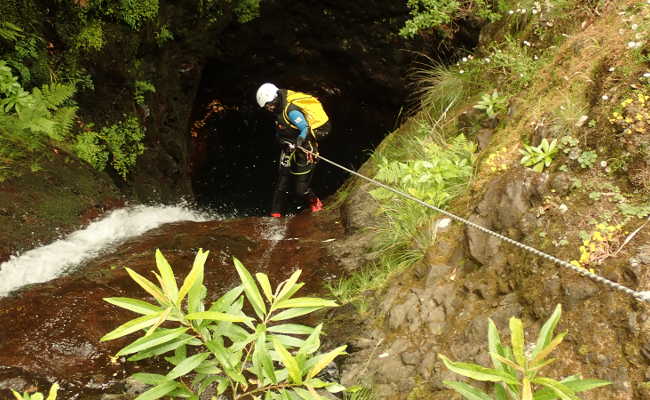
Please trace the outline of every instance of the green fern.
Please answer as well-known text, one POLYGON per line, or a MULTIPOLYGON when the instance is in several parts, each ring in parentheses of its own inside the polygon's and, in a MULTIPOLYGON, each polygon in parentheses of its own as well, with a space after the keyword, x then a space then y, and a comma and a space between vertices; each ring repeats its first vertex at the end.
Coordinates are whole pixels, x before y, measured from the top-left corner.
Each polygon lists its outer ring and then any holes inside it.
POLYGON ((57 83, 56 82, 49 85, 44 85, 41 90, 43 99, 47 104, 49 108, 53 108, 61 106, 63 103, 72 98, 76 90, 76 89, 73 85, 57 83))
POLYGON ((23 30, 18 26, 6 21, 0 23, 0 38, 11 42, 15 42, 24 37, 23 33, 22 35, 23 30))
POLYGON ((75 91, 74 84, 53 84, 34 89, 30 92, 23 88, 5 60, 0 60, 0 154, 3 158, 3 164, 10 164, 31 154, 37 158, 41 155, 34 152, 42 149, 53 140, 62 141, 71 130, 76 113, 76 107, 71 106, 63 107, 60 106, 71 99, 75 91))

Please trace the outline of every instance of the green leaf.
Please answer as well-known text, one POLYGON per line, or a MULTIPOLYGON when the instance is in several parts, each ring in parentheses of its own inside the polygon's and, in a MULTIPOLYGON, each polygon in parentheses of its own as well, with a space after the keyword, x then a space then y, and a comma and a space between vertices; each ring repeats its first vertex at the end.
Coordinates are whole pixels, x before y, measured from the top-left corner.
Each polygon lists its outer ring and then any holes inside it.
POLYGON ((539 363, 543 362, 545 357, 547 357, 563 340, 567 333, 568 332, 564 332, 559 334, 543 349, 535 356, 531 362, 531 366, 535 366, 539 363))
POLYGON ((525 368, 527 361, 524 352, 525 345, 524 336, 523 325, 521 320, 517 318, 513 317, 509 321, 509 325, 511 333, 511 338, 512 348, 515 359, 519 365, 525 368))
POLYGON ((233 258, 234 264, 244 288, 245 294, 259 318, 263 320, 266 315, 266 307, 255 282, 249 272, 237 258, 233 258))
POLYGON ((212 340, 205 343, 208 348, 215 356, 219 362, 222 366, 224 370, 232 370, 234 367, 230 360, 231 355, 219 339, 221 338, 216 338, 212 340))
POLYGON ((166 381, 150 389, 138 396, 135 400, 154 400, 160 398, 173 391, 178 385, 178 383, 174 381, 166 381))
MULTIPOLYGON (((581 379, 574 377, 570 377, 559 382, 576 393, 612 384, 611 382, 595 379, 581 379)), ((552 390, 548 388, 544 388, 534 393, 534 400, 555 400, 560 397, 552 390)))
MULTIPOLYGON (((515 370, 522 371, 523 373, 524 369, 523 367, 516 364, 515 362, 508 358, 495 353, 490 353, 491 357, 501 362, 503 366, 507 366, 515 370)), ((505 369, 507 368, 502 368, 503 371, 511 375, 514 375, 511 370, 505 369)))
POLYGON ((51 386, 47 397, 46 400, 56 400, 57 394, 59 387, 58 383, 54 382, 51 386))
POLYGON ((160 313, 151 314, 140 317, 129 321, 119 326, 112 331, 103 336, 99 341, 106 341, 113 340, 137 331, 147 328, 152 325, 154 325, 162 313, 163 312, 158 312, 160 313))
POLYGON ((134 271, 127 267, 125 269, 132 279, 146 291, 151 295, 162 305, 168 305, 169 303, 168 299, 166 299, 161 290, 154 284, 146 278, 134 271))
POLYGON ((147 315, 160 312, 164 309, 144 301, 136 299, 120 297, 112 297, 110 298, 104 298, 103 300, 109 303, 128 310, 135 312, 139 314, 147 315))
POLYGON ((508 400, 508 398, 506 390, 504 387, 503 383, 495 383, 494 386, 494 392, 495 400, 508 400))
POLYGON ((167 379, 173 380, 188 373, 192 371, 196 368, 204 361, 210 356, 210 353, 199 353, 185 359, 181 362, 167 374, 167 379))
POLYGON ((148 329, 145 335, 146 336, 148 336, 155 332, 158 327, 167 320, 168 317, 172 310, 172 306, 162 311, 160 315, 153 325, 148 329))
POLYGON ((278 383, 278 381, 273 364, 273 361, 266 347, 266 339, 265 334, 261 334, 258 338, 255 349, 255 353, 257 354, 257 359, 259 363, 263 374, 260 378, 264 376, 270 380, 274 384, 278 383))
POLYGON ((186 332, 189 328, 175 328, 177 329, 163 330, 159 330, 152 334, 151 335, 139 338, 129 345, 120 350, 116 355, 117 356, 135 353, 144 350, 166 343, 175 339, 186 332))
POLYGON ((315 353, 320 347, 320 336, 322 329, 322 323, 316 327, 310 335, 304 342, 301 346, 299 350, 299 354, 307 355, 315 353))
POLYGON ((487 394, 480 390, 468 384, 461 382, 447 381, 443 381, 444 385, 454 390, 460 394, 465 398, 469 400, 493 400, 487 394))
POLYGON ((488 348, 493 364, 496 369, 503 369, 501 362, 491 355, 493 353, 503 356, 500 351, 501 347, 501 342, 499 333, 497 328, 492 319, 488 319, 488 348))
POLYGON ((170 265, 160 250, 156 249, 155 255, 156 261, 156 265, 160 273, 162 287, 163 291, 167 298, 171 301, 178 300, 179 294, 177 283, 170 265))
POLYGON ((318 307, 320 308, 325 307, 337 307, 338 305, 335 301, 318 298, 310 297, 299 297, 301 298, 296 298, 280 301, 275 304, 275 308, 281 309, 282 308, 295 308, 318 307))
POLYGON ((267 331, 275 333, 292 334, 304 334, 308 335, 313 332, 315 328, 304 325, 296 324, 278 324, 280 325, 275 325, 267 328, 267 331))
POLYGON ((203 277, 204 273, 204 265, 206 261, 210 251, 203 252, 200 248, 194 260, 193 266, 190 272, 186 277, 179 291, 177 300, 177 304, 181 304, 184 298, 194 286, 198 281, 198 284, 202 284, 203 277))
POLYGON ((322 307, 309 307, 305 308, 294 308, 283 311, 271 317, 269 321, 278 321, 290 319, 307 314, 320 309, 322 307))
POLYGON ((532 382, 543 386, 550 389, 552 391, 562 400, 579 400, 574 391, 567 386, 555 380, 550 378, 541 377, 537 377, 532 380, 532 382))
MULTIPOLYGON (((287 368, 290 377, 292 382, 298 384, 302 384, 302 375, 296 360, 276 338, 273 342, 274 349, 280 356, 282 364, 287 368)), ((308 377, 310 378, 314 376, 313 375, 308 377)))
POLYGON ((299 387, 294 387, 293 390, 301 399, 306 400, 320 400, 321 398, 313 389, 311 390, 306 390, 299 387))
POLYGON ((439 354, 440 357, 447 368, 456 373, 480 381, 503 382, 511 384, 518 384, 518 380, 513 376, 503 371, 490 368, 483 367, 475 364, 459 362, 453 362, 443 355, 439 354))
POLYGON ((187 320, 210 320, 232 322, 243 322, 250 321, 251 318, 244 316, 240 316, 223 313, 219 312, 210 311, 206 311, 202 312, 198 312, 185 315, 187 320))
POLYGON ((173 351, 182 346, 194 341, 196 346, 202 343, 193 337, 188 335, 180 335, 176 340, 156 346, 145 351, 138 352, 138 353, 130 357, 129 357, 128 361, 137 361, 148 358, 164 354, 168 352, 173 351))
POLYGON ((554 331, 559 321, 561 314, 561 304, 558 304, 555 309, 553 313, 549 319, 545 322, 540 331, 536 345, 531 354, 531 358, 535 358, 540 351, 548 346, 553 336, 554 331))
POLYGON ((263 273, 256 273, 256 277, 262 289, 265 296, 269 302, 273 302, 273 295, 271 285, 269 279, 267 275, 263 273))
POLYGON ((277 288, 282 290, 276 295, 276 301, 282 301, 290 297, 296 291, 292 291, 296 285, 296 283, 301 274, 301 270, 296 270, 289 278, 281 283, 277 288))
POLYGON ((149 385, 157 385, 163 382, 169 381, 165 375, 150 373, 134 373, 130 378, 135 380, 138 382, 149 385))
POLYGON ((345 351, 348 345, 343 345, 325 354, 322 354, 314 358, 316 359, 315 364, 312 366, 307 375, 307 379, 310 379, 314 377, 339 355, 346 354, 345 351))

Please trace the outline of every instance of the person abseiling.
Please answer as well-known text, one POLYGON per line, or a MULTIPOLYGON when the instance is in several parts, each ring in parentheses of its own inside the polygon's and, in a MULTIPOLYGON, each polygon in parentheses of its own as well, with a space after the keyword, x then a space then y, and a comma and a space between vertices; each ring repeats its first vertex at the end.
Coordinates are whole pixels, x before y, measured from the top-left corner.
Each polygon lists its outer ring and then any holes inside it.
POLYGON ((278 176, 272 200, 270 216, 278 218, 283 215, 290 184, 293 178, 295 194, 310 206, 312 212, 321 211, 323 204, 310 187, 314 169, 318 160, 312 153, 302 151, 299 146, 318 155, 317 137, 324 137, 329 132, 330 126, 329 118, 316 98, 308 94, 280 88, 271 83, 264 83, 257 90, 256 99, 259 106, 275 115, 275 126, 276 136, 281 148, 279 159, 278 176))

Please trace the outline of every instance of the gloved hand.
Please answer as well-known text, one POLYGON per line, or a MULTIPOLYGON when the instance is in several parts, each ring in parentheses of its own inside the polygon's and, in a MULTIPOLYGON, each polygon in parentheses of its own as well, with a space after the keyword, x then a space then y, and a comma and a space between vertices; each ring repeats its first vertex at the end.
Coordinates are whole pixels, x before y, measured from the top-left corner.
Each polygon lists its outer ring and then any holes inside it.
POLYGON ((305 141, 305 138, 304 138, 300 136, 298 136, 296 140, 296 146, 298 147, 302 146, 305 141))

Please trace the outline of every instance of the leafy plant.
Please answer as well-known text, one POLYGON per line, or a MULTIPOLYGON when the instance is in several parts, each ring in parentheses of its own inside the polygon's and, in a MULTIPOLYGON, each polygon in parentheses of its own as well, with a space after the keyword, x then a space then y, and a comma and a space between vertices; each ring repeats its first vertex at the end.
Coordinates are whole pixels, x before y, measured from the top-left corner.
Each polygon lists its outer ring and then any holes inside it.
MULTIPOLYGON (((391 161, 386 158, 379 159, 378 171, 374 178, 390 185, 394 184, 407 193, 421 200, 437 206, 443 205, 456 194, 463 190, 472 174, 473 170, 472 166, 476 145, 470 142, 462 135, 458 135, 445 146, 429 141, 419 139, 417 148, 423 153, 415 159, 406 161, 391 161)), ((370 194, 376 199, 381 201, 392 199, 398 195, 383 188, 371 190, 370 194)))
POLYGON ((404 26, 399 32, 400 36, 407 38, 412 38, 417 35, 420 31, 428 29, 441 29, 444 25, 448 25, 464 17, 475 16, 493 22, 499 19, 500 15, 494 12, 492 8, 491 2, 483 0, 454 0, 450 1, 440 0, 408 0, 407 5, 410 10, 411 19, 407 20, 404 26))
POLYGON ((19 160, 32 157, 31 163, 37 166, 37 160, 43 157, 42 149, 49 144, 63 142, 71 130, 77 107, 64 105, 69 102, 75 91, 74 85, 53 83, 34 88, 30 91, 24 89, 17 77, 13 75, 12 70, 4 61, 0 60, 0 164, 8 167, 19 160))
POLYGON ((493 368, 484 367, 473 363, 455 362, 440 353, 439 356, 447 368, 456 373, 475 380, 494 383, 492 396, 479 389, 464 382, 444 381, 445 385, 459 393, 465 398, 471 400, 552 400, 556 399, 569 400, 577 400, 576 393, 611 384, 609 382, 596 379, 584 379, 575 375, 565 378, 560 381, 539 375, 540 371, 555 360, 547 357, 561 343, 567 332, 553 336, 561 315, 561 305, 558 304, 553 313, 542 327, 535 345, 531 347, 527 346, 525 342, 523 324, 520 319, 512 317, 509 322, 511 337, 511 347, 502 343, 494 322, 490 319, 488 325, 488 346, 493 368), (532 351, 526 351, 529 347, 532 351))
POLYGON ((135 82, 134 95, 134 99, 138 105, 144 105, 145 101, 145 94, 149 92, 155 93, 156 89, 154 85, 147 81, 136 80, 135 82))
POLYGON ((126 268, 129 275, 156 300, 157 305, 131 298, 105 298, 107 302, 143 315, 118 327, 104 336, 101 341, 113 340, 138 331, 146 331, 143 335, 116 353, 114 357, 129 356, 130 362, 172 353, 166 360, 174 366, 167 374, 135 373, 133 379, 154 386, 136 398, 140 400, 150 400, 165 396, 198 399, 208 386, 215 384, 218 396, 225 393, 233 399, 253 398, 276 399, 318 399, 317 388, 339 393, 346 388, 338 384, 320 380, 317 375, 339 355, 344 354, 345 345, 323 354, 318 354, 322 324, 315 328, 286 321, 324 308, 338 306, 333 301, 312 297, 293 297, 304 284, 297 282, 302 271, 298 270, 273 290, 267 274, 256 273, 254 278, 238 259, 234 258, 234 266, 242 282, 208 306, 204 305, 207 290, 203 284, 205 262, 209 252, 198 251, 192 268, 179 289, 171 267, 161 252, 157 249, 156 258, 158 286, 133 270, 126 268), (244 298, 248 301, 255 315, 251 317, 244 313, 244 298))
POLYGON ((159 0, 120 0, 120 9, 122 20, 134 30, 139 30, 142 26, 146 22, 154 19, 158 14, 159 8, 159 0))
POLYGON ((582 168, 584 169, 593 167, 594 164, 597 158, 597 153, 593 151, 583 151, 580 155, 577 160, 581 167, 582 168))
POLYGON ((160 48, 161 47, 165 44, 165 43, 174 39, 174 35, 172 31, 170 30, 168 25, 164 24, 160 28, 159 32, 156 32, 155 35, 156 42, 160 48))
POLYGON ((109 162, 115 171, 124 179, 125 179, 131 169, 135 166, 138 156, 144 152, 144 132, 137 117, 128 117, 126 119, 108 127, 103 127, 98 133, 91 130, 84 131, 77 136, 74 148, 75 152, 79 157, 87 162, 100 171, 105 169, 109 162))
MULTIPOLYGON (((27 391, 22 394, 12 390, 14 397, 18 400, 43 400, 44 398, 43 393, 37 392, 30 394, 27 391)), ((58 383, 54 383, 50 388, 47 398, 44 400, 56 400, 59 387, 58 383)))
POLYGON ((507 102, 507 98, 499 95, 496 89, 490 94, 486 93, 481 96, 481 100, 474 106, 474 108, 484 110, 489 118, 493 119, 500 113, 506 111, 507 102))
POLYGON ((520 149, 520 151, 523 156, 520 162, 524 166, 529 167, 538 172, 542 172, 544 168, 550 166, 551 162, 558 151, 557 141, 555 138, 549 143, 547 139, 543 138, 539 146, 532 146, 524 144, 524 149, 520 149))

